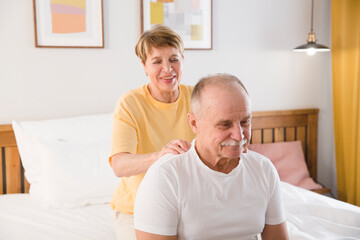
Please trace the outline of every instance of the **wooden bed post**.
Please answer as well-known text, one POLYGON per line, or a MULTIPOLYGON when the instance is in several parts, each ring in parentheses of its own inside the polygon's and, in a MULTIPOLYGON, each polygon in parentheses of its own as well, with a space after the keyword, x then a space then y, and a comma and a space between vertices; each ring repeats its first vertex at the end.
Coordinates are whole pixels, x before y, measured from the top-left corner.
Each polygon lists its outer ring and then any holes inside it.
POLYGON ((317 180, 317 144, 318 138, 317 140, 318 128, 318 114, 319 110, 318 109, 314 109, 314 111, 308 115, 307 139, 308 145, 313 146, 310 148, 308 148, 306 159, 307 159, 309 168, 310 170, 310 175, 316 182, 317 180))
POLYGON ((23 174, 23 172, 20 157, 18 150, 14 133, 11 125, 0 125, 0 194, 15 193, 29 193, 29 184, 23 174))

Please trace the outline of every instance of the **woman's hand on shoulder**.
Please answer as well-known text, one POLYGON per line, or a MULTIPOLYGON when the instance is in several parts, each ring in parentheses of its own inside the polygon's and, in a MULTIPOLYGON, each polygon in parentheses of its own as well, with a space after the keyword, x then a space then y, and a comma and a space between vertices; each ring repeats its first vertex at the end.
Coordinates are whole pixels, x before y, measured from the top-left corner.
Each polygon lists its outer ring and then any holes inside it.
POLYGON ((186 152, 190 149, 191 145, 192 144, 187 141, 182 139, 176 139, 171 141, 163 147, 160 151, 155 153, 155 159, 157 160, 164 155, 168 153, 176 155, 181 154, 186 152))
POLYGON ((170 153, 175 155, 179 154, 184 153, 190 149, 191 144, 185 140, 180 139, 176 139, 171 141, 163 147, 160 151, 152 153, 142 154, 132 154, 127 152, 123 152, 116 154, 110 158, 113 160, 111 165, 114 172, 117 177, 127 177, 143 173, 147 171, 152 164, 165 154, 170 153))

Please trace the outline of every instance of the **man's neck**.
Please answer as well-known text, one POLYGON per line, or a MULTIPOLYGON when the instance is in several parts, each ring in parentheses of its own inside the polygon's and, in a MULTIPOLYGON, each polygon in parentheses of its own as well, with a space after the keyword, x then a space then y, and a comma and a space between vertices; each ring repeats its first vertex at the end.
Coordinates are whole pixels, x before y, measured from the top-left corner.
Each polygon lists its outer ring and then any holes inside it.
POLYGON ((225 158, 218 160, 218 161, 214 167, 213 170, 221 172, 227 174, 229 173, 238 166, 240 159, 241 158, 224 159, 225 158))
POLYGON ((195 143, 195 149, 200 159, 206 166, 215 171, 220 172, 227 174, 237 167, 240 161, 240 158, 219 158, 215 156, 215 157, 210 156, 204 151, 199 150, 198 145, 197 147, 195 143))

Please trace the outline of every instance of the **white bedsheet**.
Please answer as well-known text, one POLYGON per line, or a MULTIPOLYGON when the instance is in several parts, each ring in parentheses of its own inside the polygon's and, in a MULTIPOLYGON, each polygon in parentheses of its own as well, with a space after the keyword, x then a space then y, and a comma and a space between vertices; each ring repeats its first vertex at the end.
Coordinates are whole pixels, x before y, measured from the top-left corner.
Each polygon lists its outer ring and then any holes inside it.
POLYGON ((108 204, 93 205, 75 209, 43 209, 39 203, 32 200, 29 194, 9 194, 0 196, 0 240, 55 240, 59 239, 68 240, 116 240, 113 224, 113 213, 108 204))
MULTIPOLYGON (((94 205, 75 209, 43 209, 40 204, 32 200, 29 194, 0 195, 0 240, 56 240, 60 239, 79 240, 116 240, 115 233, 113 227, 113 212, 107 204, 94 205)), ((318 240, 322 239, 327 240, 340 240, 360 239, 360 208, 322 195, 281 182, 287 218, 287 225, 289 234, 291 240, 318 240)))
POLYGON ((341 240, 360 239, 360 207, 359 207, 324 196, 283 182, 281 182, 282 192, 284 200, 287 219, 287 226, 289 234, 291 240, 300 240, 304 239, 309 240, 318 240, 322 239, 327 240, 341 240))

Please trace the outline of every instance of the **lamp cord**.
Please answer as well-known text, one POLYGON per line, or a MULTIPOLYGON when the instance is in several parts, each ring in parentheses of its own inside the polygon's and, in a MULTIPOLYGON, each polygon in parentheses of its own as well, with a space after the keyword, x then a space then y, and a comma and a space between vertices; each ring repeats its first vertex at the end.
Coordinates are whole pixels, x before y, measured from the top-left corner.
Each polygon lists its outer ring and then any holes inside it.
POLYGON ((311 32, 313 32, 313 14, 314 4, 314 0, 312 0, 312 4, 311 15, 311 32))

